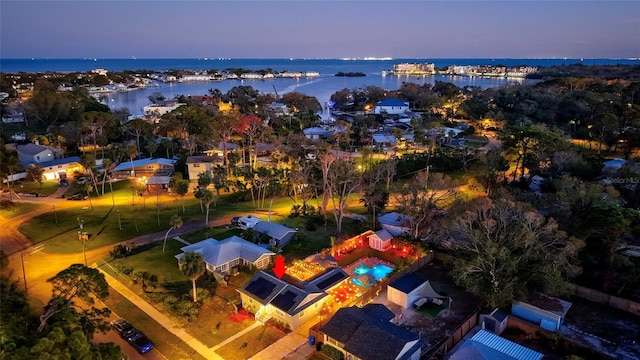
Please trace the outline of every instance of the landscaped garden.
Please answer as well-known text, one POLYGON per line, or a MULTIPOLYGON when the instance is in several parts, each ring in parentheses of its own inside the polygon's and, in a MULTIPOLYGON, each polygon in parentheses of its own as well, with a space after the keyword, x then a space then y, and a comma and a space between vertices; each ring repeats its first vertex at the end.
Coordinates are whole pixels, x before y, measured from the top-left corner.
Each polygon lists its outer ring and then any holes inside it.
POLYGON ((236 276, 231 277, 227 286, 217 284, 211 275, 206 274, 197 279, 198 303, 193 303, 191 296, 192 285, 190 280, 179 271, 175 255, 181 253, 180 248, 186 245, 170 238, 163 253, 161 242, 150 244, 134 250, 129 256, 101 261, 99 265, 101 269, 107 272, 163 312, 170 314, 192 335, 207 346, 212 347, 253 324, 253 318, 249 316, 243 317, 237 314, 240 298, 236 289, 246 283, 252 274, 242 271, 236 276))

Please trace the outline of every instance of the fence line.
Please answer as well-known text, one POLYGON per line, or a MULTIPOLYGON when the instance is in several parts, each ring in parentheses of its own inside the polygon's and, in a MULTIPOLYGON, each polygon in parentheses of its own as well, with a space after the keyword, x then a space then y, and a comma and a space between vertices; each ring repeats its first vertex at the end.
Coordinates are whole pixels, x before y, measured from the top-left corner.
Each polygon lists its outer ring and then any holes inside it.
POLYGON ((585 299, 630 313, 640 317, 640 303, 610 295, 596 290, 573 284, 573 293, 577 296, 585 299))

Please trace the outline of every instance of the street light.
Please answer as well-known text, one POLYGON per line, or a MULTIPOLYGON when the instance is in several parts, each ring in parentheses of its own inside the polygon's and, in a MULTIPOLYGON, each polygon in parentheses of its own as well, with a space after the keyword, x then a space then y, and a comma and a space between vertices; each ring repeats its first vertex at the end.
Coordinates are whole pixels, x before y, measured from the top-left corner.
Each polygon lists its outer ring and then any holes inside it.
POLYGON ((86 241, 88 237, 87 233, 82 231, 84 227, 84 220, 80 219, 79 216, 77 218, 79 226, 78 235, 78 241, 82 241, 83 253, 84 258, 85 266, 89 266, 87 265, 86 250, 86 241))
POLYGON ((56 209, 55 205, 51 205, 53 206, 53 209, 55 220, 56 225, 58 222, 56 209))
POLYGON ((117 210, 117 213, 119 225, 119 230, 122 231, 121 219, 120 214, 120 210, 117 210))

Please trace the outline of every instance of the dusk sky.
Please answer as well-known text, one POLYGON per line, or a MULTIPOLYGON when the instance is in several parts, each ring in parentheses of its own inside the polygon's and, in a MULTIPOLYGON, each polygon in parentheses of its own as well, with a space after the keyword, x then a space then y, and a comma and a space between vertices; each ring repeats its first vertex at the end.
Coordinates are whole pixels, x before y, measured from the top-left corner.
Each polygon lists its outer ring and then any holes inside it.
POLYGON ((27 1, 0 1, 0 58, 219 58, 330 58, 355 57, 432 58, 617 58, 640 57, 640 1, 355 1, 27 1))

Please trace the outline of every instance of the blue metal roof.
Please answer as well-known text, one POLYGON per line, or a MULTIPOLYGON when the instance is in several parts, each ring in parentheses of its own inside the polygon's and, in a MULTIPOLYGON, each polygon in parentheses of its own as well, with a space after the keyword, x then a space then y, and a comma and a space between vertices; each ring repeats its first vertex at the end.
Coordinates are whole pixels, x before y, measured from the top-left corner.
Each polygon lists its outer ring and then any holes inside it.
POLYGON ((396 99, 387 99, 376 103, 376 106, 407 106, 408 108, 408 104, 404 101, 403 101, 396 99))
MULTIPOLYGON (((133 168, 155 164, 165 165, 172 166, 175 164, 176 160, 169 159, 163 158, 158 158, 152 159, 149 158, 145 159, 133 160, 133 168)), ((130 170, 132 166, 131 161, 125 161, 117 165, 112 171, 130 170)))
POLYGON ((56 159, 40 163, 39 165, 44 168, 45 167, 55 166, 58 165, 74 163, 74 162, 78 163, 80 162, 80 158, 76 156, 72 156, 74 157, 71 157, 56 159))
MULTIPOLYGON (((501 337, 491 332, 485 330, 481 330, 473 336, 469 341, 475 345, 480 345, 479 349, 485 346, 492 350, 498 351, 509 358, 520 360, 541 360, 544 355, 540 353, 501 337)), ((490 358, 495 358, 495 354, 489 357, 490 358)))

